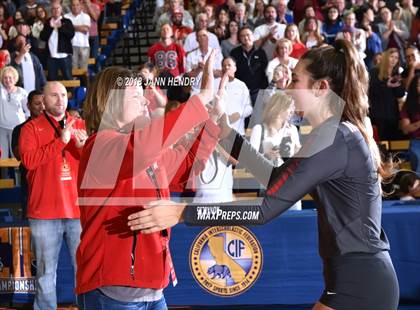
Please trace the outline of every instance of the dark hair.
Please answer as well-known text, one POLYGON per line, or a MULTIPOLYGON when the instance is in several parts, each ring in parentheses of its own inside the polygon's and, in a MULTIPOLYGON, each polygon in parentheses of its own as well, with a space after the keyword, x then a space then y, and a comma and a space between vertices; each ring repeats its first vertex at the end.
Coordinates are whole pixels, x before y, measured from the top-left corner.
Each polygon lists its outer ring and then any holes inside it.
POLYGON ((43 93, 43 92, 39 90, 35 90, 31 91, 28 95, 28 99, 27 97, 28 103, 31 103, 34 97, 37 96, 41 95, 42 97, 43 93))
POLYGON ((236 61, 233 57, 229 56, 227 56, 223 58, 222 63, 223 64, 225 60, 229 59, 233 61, 236 66, 236 61))
POLYGON ((277 10, 275 6, 271 4, 268 5, 266 5, 264 9, 264 16, 265 16, 267 9, 271 7, 272 9, 273 7, 277 15, 277 10))
MULTIPOLYGON (((230 29, 230 25, 232 22, 237 23, 235 24, 239 27, 239 25, 237 21, 233 19, 229 20, 229 21, 226 28, 226 38, 230 38, 231 34, 230 31, 229 27, 230 29)), ((239 30, 238 28, 238 32, 237 35, 239 34, 239 30)))
POLYGON ((407 173, 401 177, 399 184, 399 189, 401 194, 409 194, 410 192, 410 188, 413 187, 417 179, 417 177, 415 173, 407 173))
POLYGON ((360 23, 362 22, 364 14, 369 10, 375 11, 374 10, 372 6, 368 4, 364 4, 355 11, 357 21, 360 23))
POLYGON ((368 73, 364 64, 358 56, 358 53, 352 43, 345 40, 340 39, 335 41, 332 46, 325 46, 308 50, 299 60, 307 62, 306 70, 311 76, 313 80, 327 79, 329 83, 331 90, 343 99, 345 103, 341 118, 342 121, 348 121, 358 127, 368 145, 370 147, 379 167, 380 164, 379 154, 377 147, 372 138, 367 133, 365 123, 365 119, 367 116, 369 106, 368 101, 368 73))
POLYGON ((253 32, 250 26, 246 25, 244 25, 244 26, 240 28, 238 32, 238 36, 240 36, 242 31, 247 30, 251 30, 249 31, 253 32))
POLYGON ((2 3, 0 3, 0 5, 3 9, 4 15, 4 21, 6 21, 9 17, 9 15, 5 5, 2 3))
POLYGON ((408 115, 415 115, 415 114, 420 112, 419 95, 418 90, 417 92, 417 87, 420 76, 417 74, 412 80, 409 86, 408 91, 407 98, 405 103, 405 107, 407 111, 408 115))
POLYGON ((328 8, 326 13, 325 24, 328 25, 332 25, 339 22, 341 20, 340 13, 340 12, 337 6, 333 5, 328 8), (328 16, 331 9, 333 9, 337 10, 338 14, 338 16, 334 22, 328 16))

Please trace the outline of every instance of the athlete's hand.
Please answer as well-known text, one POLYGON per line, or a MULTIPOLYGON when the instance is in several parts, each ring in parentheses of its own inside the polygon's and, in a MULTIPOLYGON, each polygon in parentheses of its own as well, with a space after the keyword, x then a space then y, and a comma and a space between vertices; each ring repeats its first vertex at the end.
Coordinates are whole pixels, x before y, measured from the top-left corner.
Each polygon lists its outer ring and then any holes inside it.
POLYGON ((171 227, 177 224, 182 221, 182 215, 185 208, 187 204, 178 203, 168 200, 158 200, 150 202, 146 205, 144 210, 131 214, 128 218, 128 225, 131 230, 139 230, 143 233, 147 234, 157 232, 171 227))

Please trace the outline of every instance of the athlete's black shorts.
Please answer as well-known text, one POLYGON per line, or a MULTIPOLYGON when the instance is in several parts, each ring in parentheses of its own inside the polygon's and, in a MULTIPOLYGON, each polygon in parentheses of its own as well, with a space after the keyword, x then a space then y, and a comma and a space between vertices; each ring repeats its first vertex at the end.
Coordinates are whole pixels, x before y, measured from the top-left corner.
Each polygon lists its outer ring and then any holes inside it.
POLYGON ((375 254, 361 253, 351 253, 341 256, 324 260, 324 272, 325 290, 320 298, 320 302, 325 305, 337 310, 395 310, 398 308, 399 296, 399 287, 395 271, 390 257, 388 251, 384 251, 375 254))

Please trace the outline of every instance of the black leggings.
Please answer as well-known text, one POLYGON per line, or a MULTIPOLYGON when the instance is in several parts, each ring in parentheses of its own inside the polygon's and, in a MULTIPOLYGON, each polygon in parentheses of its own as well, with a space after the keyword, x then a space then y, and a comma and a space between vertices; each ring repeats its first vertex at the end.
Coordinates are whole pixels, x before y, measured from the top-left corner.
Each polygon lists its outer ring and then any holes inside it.
POLYGON ((399 296, 399 287, 397 277, 390 257, 388 252, 386 251, 374 254, 362 253, 352 253, 337 257, 324 260, 324 273, 325 289, 320 299, 321 303, 334 309, 339 310, 395 310, 398 308, 399 296))

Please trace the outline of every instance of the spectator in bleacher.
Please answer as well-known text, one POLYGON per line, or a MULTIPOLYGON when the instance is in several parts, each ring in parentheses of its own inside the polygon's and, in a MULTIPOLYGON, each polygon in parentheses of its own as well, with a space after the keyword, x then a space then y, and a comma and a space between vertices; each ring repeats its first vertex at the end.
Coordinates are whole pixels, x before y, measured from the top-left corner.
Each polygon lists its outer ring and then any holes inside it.
MULTIPOLYGON (((400 14, 400 18, 405 24, 407 29, 411 29, 412 23, 417 13, 418 8, 413 5, 413 0, 401 0, 400 14)), ((397 1, 397 5, 399 6, 399 4, 397 1)))
POLYGON ((266 105, 269 101, 272 96, 276 93, 285 91, 291 81, 292 75, 291 69, 287 66, 282 64, 278 64, 274 69, 272 73, 272 78, 268 86, 265 90, 259 92, 258 97, 255 104, 249 126, 251 128, 258 124, 262 123, 262 117, 263 111, 266 105))
POLYGON ((6 66, 10 65, 11 61, 11 59, 10 52, 6 49, 1 49, 0 52, 0 56, 2 59, 2 65, 4 66, 0 67, 0 69, 1 69, 6 66))
POLYGON ((254 105, 259 91, 261 89, 265 89, 268 85, 267 79, 265 74, 265 70, 268 64, 267 57, 265 51, 254 44, 254 37, 251 29, 247 27, 243 27, 239 32, 239 38, 241 45, 233 49, 230 54, 236 62, 237 71, 236 72, 235 77, 244 82, 247 86, 250 93, 252 105, 254 105))
POLYGON ((277 22, 287 25, 292 23, 294 22, 293 17, 293 15, 288 12, 287 7, 287 1, 285 0, 276 0, 272 2, 272 3, 275 7, 277 11, 277 22))
POLYGON ((192 17, 192 18, 196 18, 197 15, 201 13, 205 13, 206 0, 194 0, 192 1, 193 5, 191 6, 189 11, 192 17))
POLYGON ((23 87, 28 93, 34 90, 42 90, 46 82, 45 74, 41 63, 37 56, 31 52, 31 46, 23 35, 18 35, 15 39, 16 51, 12 55, 12 60, 11 64, 18 71, 19 77, 17 85, 23 87))
POLYGON ((7 34, 10 27, 13 23, 13 18, 10 16, 8 14, 4 4, 2 3, 0 3, 0 34, 3 39, 3 41, 6 41, 7 39, 7 34))
POLYGON ((181 0, 170 0, 169 3, 170 7, 168 12, 162 14, 157 21, 156 32, 159 33, 163 24, 170 23, 171 17, 171 16, 175 11, 182 10, 183 12, 183 20, 182 24, 192 29, 194 29, 194 22, 192 17, 190 13, 186 10, 184 8, 181 3, 181 0))
POLYGON ((405 69, 402 74, 403 82, 404 87, 408 90, 410 84, 415 75, 416 75, 420 74, 420 56, 418 48, 415 46, 410 46, 405 49, 405 55, 407 63, 407 65, 405 69))
POLYGON ((13 128, 19 124, 24 122, 29 115, 29 111, 27 107, 27 98, 28 94, 25 89, 16 86, 18 79, 18 73, 15 68, 8 66, 2 69, 0 73, 1 82, 0 89, 0 106, 1 110, 0 117, 0 148, 2 151, 1 158, 8 158, 13 156, 11 149, 11 141, 13 128))
POLYGON ((388 48, 395 47, 393 48, 403 49, 404 45, 403 42, 409 38, 409 33, 407 28, 404 23, 405 22, 392 20, 392 15, 390 9, 387 7, 381 7, 380 12, 381 22, 377 25, 378 27, 379 34, 381 38, 382 42, 382 46, 385 51, 388 48))
POLYGON ((264 10, 265 12, 265 5, 264 0, 256 0, 255 9, 254 9, 252 17, 252 21, 254 25, 254 27, 257 27, 265 23, 264 10))
POLYGON ((71 12, 63 16, 68 19, 72 22, 75 32, 71 42, 73 47, 72 62, 72 68, 80 68, 87 69, 88 62, 90 54, 89 39, 89 35, 91 24, 91 20, 90 16, 82 11, 82 6, 80 0, 71 0, 71 12))
POLYGON ((172 38, 173 36, 172 26, 168 23, 161 26, 160 41, 154 44, 149 48, 148 53, 149 62, 153 64, 161 71, 169 72, 172 76, 176 77, 180 75, 185 72, 184 63, 185 65, 185 54, 184 50, 181 46, 174 42, 172 38))
POLYGON ((339 13, 339 17, 342 19, 344 16, 346 12, 346 4, 345 0, 334 0, 332 1, 334 6, 337 7, 339 13))
MULTIPOLYGON (((254 126, 251 133, 250 143, 253 148, 263 155, 271 162, 274 167, 278 167, 284 163, 284 161, 292 157, 300 149, 301 145, 297 128, 290 122, 294 107, 292 98, 281 92, 276 92, 269 100, 264 109, 262 115, 262 122, 254 126)), ((291 208, 293 210, 302 210, 301 201, 297 201, 291 208)))
POLYGON ((264 11, 265 23, 255 28, 253 35, 255 39, 255 45, 261 48, 265 51, 268 62, 274 58, 275 44, 279 39, 284 37, 284 34, 286 27, 285 25, 276 22, 277 15, 276 8, 271 5, 266 6, 264 11))
POLYGON ((410 41, 418 46, 420 45, 420 35, 419 37, 420 31, 420 10, 418 10, 414 19, 411 26, 410 31, 410 41))
POLYGON ((219 25, 224 27, 224 28, 228 27, 228 24, 230 20, 228 11, 224 8, 223 7, 219 7, 216 11, 216 25, 219 25))
MULTIPOLYGON (((192 51, 198 48, 198 43, 196 35, 197 35, 197 31, 204 29, 208 30, 208 17, 206 13, 201 13, 197 15, 196 20, 196 24, 195 31, 189 34, 185 39, 184 45, 184 49, 187 54, 192 51)), ((219 49, 220 51, 220 46, 219 41, 215 34, 214 34, 210 32, 208 33, 209 41, 209 46, 212 48, 219 49)))
MULTIPOLYGON (((201 29, 197 31, 197 40, 199 47, 188 54, 186 58, 186 73, 191 77, 197 78, 195 82, 192 86, 193 93, 199 91, 201 83, 204 66, 213 49, 209 45, 209 32, 205 29, 201 29)), ((216 53, 213 71, 214 77, 221 77, 222 61, 222 55, 219 49, 215 49, 215 53, 216 53)))
POLYGON ((411 168, 418 173, 420 173, 420 76, 416 75, 412 80, 409 86, 407 98, 405 104, 404 104, 400 114, 400 123, 403 133, 410 137, 410 149, 409 147, 410 156, 411 168))
POLYGON ((339 12, 337 7, 336 6, 332 6, 328 9, 327 14, 327 16, 323 25, 321 29, 321 33, 325 38, 325 42, 328 44, 333 44, 336 38, 337 34, 341 31, 343 27, 343 23, 339 15, 339 12))
POLYGON ((89 15, 91 23, 90 22, 89 35, 90 57, 96 58, 98 55, 99 42, 98 23, 101 11, 100 6, 96 3, 89 0, 82 0, 82 8, 83 12, 89 15))
POLYGON ((232 49, 239 45, 238 33, 239 31, 238 23, 234 20, 230 20, 228 26, 227 33, 227 37, 225 40, 221 41, 221 46, 223 58, 229 56, 232 49))
POLYGON ((356 14, 350 11, 344 15, 344 24, 343 31, 337 34, 336 39, 344 39, 344 32, 350 33, 350 40, 356 48, 362 60, 366 57, 365 51, 366 49, 366 35, 363 29, 356 28, 356 14))
MULTIPOLYGON (((30 121, 36 118, 41 115, 44 109, 44 105, 43 101, 44 97, 42 91, 38 90, 34 90, 29 93, 27 105, 30 112, 30 117, 24 122, 16 126, 13 130, 12 135, 11 148, 14 155, 17 160, 21 160, 19 149, 19 139, 22 127, 30 121)), ((19 168, 21 175, 21 190, 22 212, 22 220, 26 219, 27 208, 28 198, 28 184, 26 176, 27 171, 21 162, 19 168)))
POLYGON ((58 258, 64 236, 70 254, 73 267, 76 273, 76 252, 80 239, 80 212, 77 203, 77 175, 81 149, 85 142, 87 137, 82 121, 73 119, 66 113, 67 103, 67 89, 58 82, 48 82, 44 89, 44 97, 45 113, 27 123, 21 130, 19 141, 19 150, 23 165, 28 170, 27 175, 29 190, 28 210, 27 215, 31 232, 31 236, 35 250, 37 270, 36 277, 36 292, 33 306, 35 310, 57 309, 56 284, 58 258))
POLYGON ((402 84, 402 79, 400 74, 399 55, 399 51, 394 48, 390 48, 384 53, 378 66, 370 71, 369 91, 370 111, 370 115, 373 125, 377 126, 380 140, 396 140, 401 139, 401 133, 399 130, 399 114, 398 99, 402 98, 405 94, 405 90, 402 84))
POLYGON ((60 3, 55 1, 51 5, 51 17, 45 23, 40 35, 40 39, 47 42, 48 48, 47 66, 48 74, 48 80, 53 81, 58 80, 58 71, 60 68, 63 78, 66 80, 72 80, 72 56, 73 52, 72 41, 71 41, 75 34, 75 30, 72 21, 62 16, 62 8, 60 3))
POLYGON ((286 26, 285 33, 285 38, 289 39, 292 43, 292 50, 290 54, 291 57, 298 59, 304 54, 307 50, 306 46, 301 42, 299 33, 298 28, 295 24, 289 24, 286 26))
MULTIPOLYGON (((308 4, 308 1, 304 0, 293 0, 288 2, 288 7, 293 13, 294 23, 298 23, 305 18, 305 9, 308 4)), ((324 19, 323 14, 322 16, 321 8, 323 1, 318 0, 314 0, 310 3, 314 9, 316 18, 319 20, 323 21, 324 19)))
POLYGON ((408 173, 404 175, 400 178, 399 186, 400 200, 405 201, 415 201, 417 196, 420 194, 420 178, 418 175, 417 177, 415 173, 408 173))
POLYGON ((316 19, 315 12, 315 11, 312 5, 307 5, 305 6, 304 15, 304 19, 301 20, 298 25, 299 33, 303 42, 303 36, 305 32, 305 24, 307 23, 307 19, 310 18, 315 18, 315 20, 317 24, 317 28, 320 30, 322 27, 322 23, 320 20, 316 19))
POLYGON ((234 21, 235 19, 238 24, 238 27, 241 28, 245 26, 247 26, 251 28, 252 30, 254 27, 254 26, 251 18, 248 18, 248 17, 245 4, 241 2, 235 4, 235 12, 234 21))
POLYGON ((12 19, 12 17, 14 14, 16 10, 16 4, 11 0, 4 0, 3 3, 4 6, 7 14, 9 17, 10 18, 12 19))
POLYGON ((210 4, 206 4, 206 5, 204 8, 204 13, 206 13, 208 17, 208 27, 211 28, 215 26, 216 24, 215 10, 214 6, 210 4))
POLYGON ((293 69, 296 65, 298 61, 296 58, 290 57, 289 57, 292 50, 292 43, 289 39, 284 38, 282 39, 281 39, 277 42, 276 47, 275 54, 276 52, 276 58, 275 58, 269 62, 267 67, 266 70, 266 74, 269 82, 273 79, 273 72, 276 67, 280 64, 281 64, 285 65, 291 69, 293 69))
POLYGON ((382 43, 380 38, 378 34, 373 31, 371 25, 367 24, 369 25, 362 26, 362 28, 365 32, 366 36, 366 48, 365 52, 366 56, 364 60, 366 65, 367 69, 370 70, 376 65, 374 62, 375 55, 381 54, 383 50, 382 47, 382 43))
POLYGON ((171 16, 172 30, 173 30, 175 42, 181 45, 183 45, 186 37, 189 34, 193 31, 192 28, 185 26, 182 24, 183 14, 183 10, 175 10, 171 16))
POLYGON ((36 39, 38 43, 37 54, 36 54, 41 62, 44 68, 48 67, 47 66, 47 52, 46 48, 47 48, 46 42, 40 39, 40 34, 44 27, 44 25, 48 18, 48 15, 46 10, 42 5, 38 5, 37 7, 36 14, 37 14, 34 22, 31 28, 31 32, 34 39, 36 39))
POLYGON ((362 28, 362 26, 365 26, 370 25, 372 28, 374 32, 378 32, 375 18, 379 18, 376 16, 372 7, 368 5, 365 5, 361 7, 355 12, 358 21, 357 26, 358 28, 362 28))
POLYGON ((241 134, 245 136, 245 119, 251 115, 253 110, 248 89, 245 83, 235 77, 237 70, 236 61, 230 56, 223 59, 222 66, 223 74, 227 74, 228 80, 224 88, 225 93, 222 99, 222 104, 230 125, 234 129, 241 134))
POLYGON ((305 25, 304 26, 302 38, 302 43, 307 47, 305 48, 309 49, 320 46, 324 41, 324 37, 320 34, 320 29, 318 21, 315 17, 309 17, 303 20, 305 25))
POLYGON ((25 21, 22 14, 18 9, 15 13, 13 20, 13 24, 10 27, 8 33, 8 38, 9 40, 13 40, 17 35, 18 33, 17 29, 17 25, 21 22, 25 22, 25 21))
POLYGON ((26 3, 18 8, 18 9, 22 14, 24 19, 30 24, 32 24, 36 16, 36 9, 38 5, 36 2, 36 0, 26 0, 26 3))

